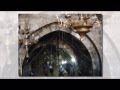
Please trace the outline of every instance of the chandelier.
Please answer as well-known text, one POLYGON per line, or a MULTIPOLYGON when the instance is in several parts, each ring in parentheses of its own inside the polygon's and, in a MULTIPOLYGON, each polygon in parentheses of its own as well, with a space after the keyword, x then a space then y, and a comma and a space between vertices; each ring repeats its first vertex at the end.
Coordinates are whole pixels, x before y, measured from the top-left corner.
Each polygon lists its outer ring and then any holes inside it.
MULTIPOLYGON (((83 37, 89 32, 90 32, 91 28, 93 28, 93 27, 95 23, 99 23, 100 25, 100 21, 97 19, 93 22, 94 21, 90 21, 90 19, 91 19, 89 15, 85 14, 78 14, 79 19, 77 20, 72 19, 72 16, 68 14, 67 15, 66 13, 65 18, 67 21, 67 26, 71 28, 72 28, 72 30, 80 35, 80 37, 81 41, 83 37)), ((97 16, 95 17, 97 18, 97 16)), ((66 24, 65 22, 64 24, 66 24)))
MULTIPOLYGON (((74 32, 79 34, 80 35, 80 39, 81 41, 83 37, 89 32, 90 32, 96 22, 99 23, 101 22, 97 19, 95 21, 93 22, 90 21, 91 17, 89 14, 74 14, 76 15, 74 16, 78 16, 78 19, 74 19, 73 17, 74 15, 66 14, 63 15, 62 13, 62 17, 64 16, 64 21, 63 19, 62 21, 63 18, 59 17, 57 18, 59 19, 58 24, 59 22, 61 27, 66 27, 71 28, 74 32)), ((21 43, 25 46, 27 55, 26 56, 26 57, 30 57, 28 55, 28 47, 32 44, 38 43, 37 42, 36 35, 32 34, 32 36, 30 36, 31 34, 30 30, 29 15, 26 14, 25 17, 24 25, 25 25, 22 31, 21 26, 19 26, 20 36, 24 35, 22 36, 24 36, 23 38, 19 38, 20 42, 23 42, 21 43)), ((97 16, 95 17, 97 18, 97 16)))

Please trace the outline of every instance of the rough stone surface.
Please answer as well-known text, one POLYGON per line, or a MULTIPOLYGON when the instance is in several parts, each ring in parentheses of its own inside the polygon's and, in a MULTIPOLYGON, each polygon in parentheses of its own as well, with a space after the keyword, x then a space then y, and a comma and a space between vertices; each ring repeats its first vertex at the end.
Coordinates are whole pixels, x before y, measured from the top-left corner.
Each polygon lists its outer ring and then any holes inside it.
MULTIPOLYGON (((51 14, 36 14, 32 15, 32 14, 30 15, 29 13, 29 16, 27 18, 29 17, 28 23, 30 28, 30 32, 36 31, 37 30, 41 27, 46 25, 47 24, 57 21, 59 19, 55 16, 57 15, 51 14)), ((90 30, 92 31, 87 34, 95 44, 97 48, 100 55, 101 61, 103 58, 103 37, 102 33, 103 35, 102 25, 101 27, 97 27, 97 26, 96 24, 93 28, 93 29, 90 30)), ((39 29, 40 33, 38 32, 39 33, 35 33, 36 37, 38 36, 39 38, 47 34, 48 33, 52 32, 56 30, 60 30, 70 33, 76 37, 80 40, 80 36, 74 32, 72 30, 71 32, 67 29, 69 28, 58 27, 60 26, 56 24, 52 24, 48 26, 43 28, 40 31, 39 29)), ((96 51, 94 47, 89 40, 85 37, 82 41, 84 45, 85 45, 89 52, 92 58, 93 64, 93 68, 96 69, 96 66, 94 65, 99 65, 95 63, 96 60, 99 61, 98 58, 99 60, 97 53, 96 55, 96 51)), ((24 29, 25 27, 25 25, 26 15, 20 15, 19 20, 19 24, 21 25, 21 29, 24 29)), ((79 18, 75 15, 73 15, 71 16, 75 19, 74 20, 79 18)), ((22 52, 24 52, 24 50, 22 50, 21 53, 18 53, 21 54, 22 53, 24 54, 21 55, 23 55, 22 58, 25 54, 22 52)), ((63 21, 65 20, 61 18, 60 20, 64 20, 63 21)), ((20 55, 18 56, 21 57, 20 55)))

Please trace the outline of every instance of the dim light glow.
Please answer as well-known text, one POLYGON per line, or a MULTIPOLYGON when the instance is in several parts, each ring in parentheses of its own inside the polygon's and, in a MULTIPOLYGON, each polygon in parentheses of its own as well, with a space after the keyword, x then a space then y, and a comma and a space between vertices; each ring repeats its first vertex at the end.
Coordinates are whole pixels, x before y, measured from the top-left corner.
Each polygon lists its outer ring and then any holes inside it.
POLYGON ((75 63, 76 63, 76 61, 73 55, 71 61, 75 63))
POLYGON ((66 64, 68 62, 66 61, 62 61, 62 64, 66 64))

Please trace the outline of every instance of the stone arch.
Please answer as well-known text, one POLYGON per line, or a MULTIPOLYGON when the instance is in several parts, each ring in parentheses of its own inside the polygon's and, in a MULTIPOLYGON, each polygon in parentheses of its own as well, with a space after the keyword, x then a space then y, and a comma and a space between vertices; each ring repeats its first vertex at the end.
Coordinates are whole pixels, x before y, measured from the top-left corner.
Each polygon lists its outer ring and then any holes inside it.
MULTIPOLYGON (((24 70, 24 66, 26 65, 27 66, 28 64, 28 68, 32 66, 31 65, 33 61, 33 60, 37 59, 34 57, 38 57, 37 56, 38 51, 41 55, 42 53, 42 49, 44 49, 43 43, 44 44, 48 43, 49 39, 51 40, 50 43, 51 42, 53 42, 54 40, 52 41, 51 38, 51 36, 55 35, 54 38, 61 39, 61 40, 65 40, 64 38, 60 37, 59 38, 59 34, 61 36, 63 32, 65 35, 66 38, 67 36, 66 41, 66 42, 71 48, 75 54, 77 58, 77 61, 80 67, 81 76, 92 76, 93 69, 92 68, 92 62, 91 57, 88 51, 84 45, 81 43, 83 42, 81 42, 69 33, 68 33, 58 30, 59 31, 55 31, 48 34, 39 39, 38 44, 35 45, 31 47, 29 53, 30 59, 27 60, 29 61, 24 62, 23 67, 23 71, 27 72, 24 70), (75 43, 71 43, 71 42, 73 38, 73 42, 75 43), (39 43, 40 42, 42 43, 39 43)), ((25 75, 27 74, 29 73, 25 73, 25 75)), ((57 39, 56 41, 58 41, 57 39)), ((57 45, 59 45, 58 43, 57 45)))
MULTIPOLYGON (((51 23, 46 25, 38 29, 30 34, 30 38, 34 33, 35 35, 34 36, 39 39, 50 33, 52 33, 59 30, 70 34, 73 36, 75 36, 79 41, 80 43, 79 37, 76 37, 77 33, 76 35, 70 28, 63 28, 59 27, 59 26, 58 22, 53 22, 51 23)), ((84 45, 87 49, 91 57, 92 61, 93 68, 93 72, 92 72, 94 77, 94 75, 97 76, 101 76, 101 71, 102 73, 101 68, 100 62, 101 60, 99 56, 100 55, 98 55, 94 45, 93 44, 87 36, 86 37, 85 35, 86 39, 80 42, 84 44, 84 45), (94 48, 92 50, 92 52, 90 48, 94 48), (86 43, 87 41, 89 44, 89 45, 86 43)))

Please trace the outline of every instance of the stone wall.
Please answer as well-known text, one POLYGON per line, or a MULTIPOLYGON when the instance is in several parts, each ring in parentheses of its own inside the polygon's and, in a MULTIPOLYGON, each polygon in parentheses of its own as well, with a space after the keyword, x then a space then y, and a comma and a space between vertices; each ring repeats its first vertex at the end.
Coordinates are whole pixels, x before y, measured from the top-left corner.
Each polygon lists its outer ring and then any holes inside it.
MULTIPOLYGON (((48 33, 52 32, 56 30, 60 30, 70 33, 80 40, 80 36, 76 33, 72 31, 67 28, 60 27, 59 24, 54 24, 54 23, 42 28, 41 27, 46 25, 47 24, 54 22, 57 22, 58 20, 57 15, 58 16, 62 17, 60 18, 62 19, 58 19, 64 21, 64 19, 62 15, 46 14, 29 14, 27 18, 25 14, 21 15, 19 15, 19 25, 21 26, 21 30, 24 30, 25 26, 25 19, 29 25, 30 32, 33 32, 37 30, 39 31, 35 33, 35 37, 38 38, 42 37, 43 36, 48 33)), ((96 26, 98 25, 93 25, 95 26, 90 30, 92 31, 87 34, 90 38, 97 48, 98 52, 100 56, 100 59, 99 57, 96 50, 94 46, 88 38, 86 36, 82 41, 84 45, 85 45, 89 52, 92 58, 93 64, 93 69, 94 69, 98 68, 96 66, 100 64, 95 62, 97 61, 99 62, 99 59, 103 60, 103 33, 102 26, 98 27, 96 26)), ((25 49, 24 46, 22 46, 19 51, 19 53, 20 65, 23 61, 23 59, 25 56, 24 57, 25 53, 25 49)), ((73 17, 75 21, 76 20, 78 19, 77 15, 74 15, 73 13, 72 17, 73 17)), ((22 38, 24 38, 24 36, 18 35, 22 38)))

